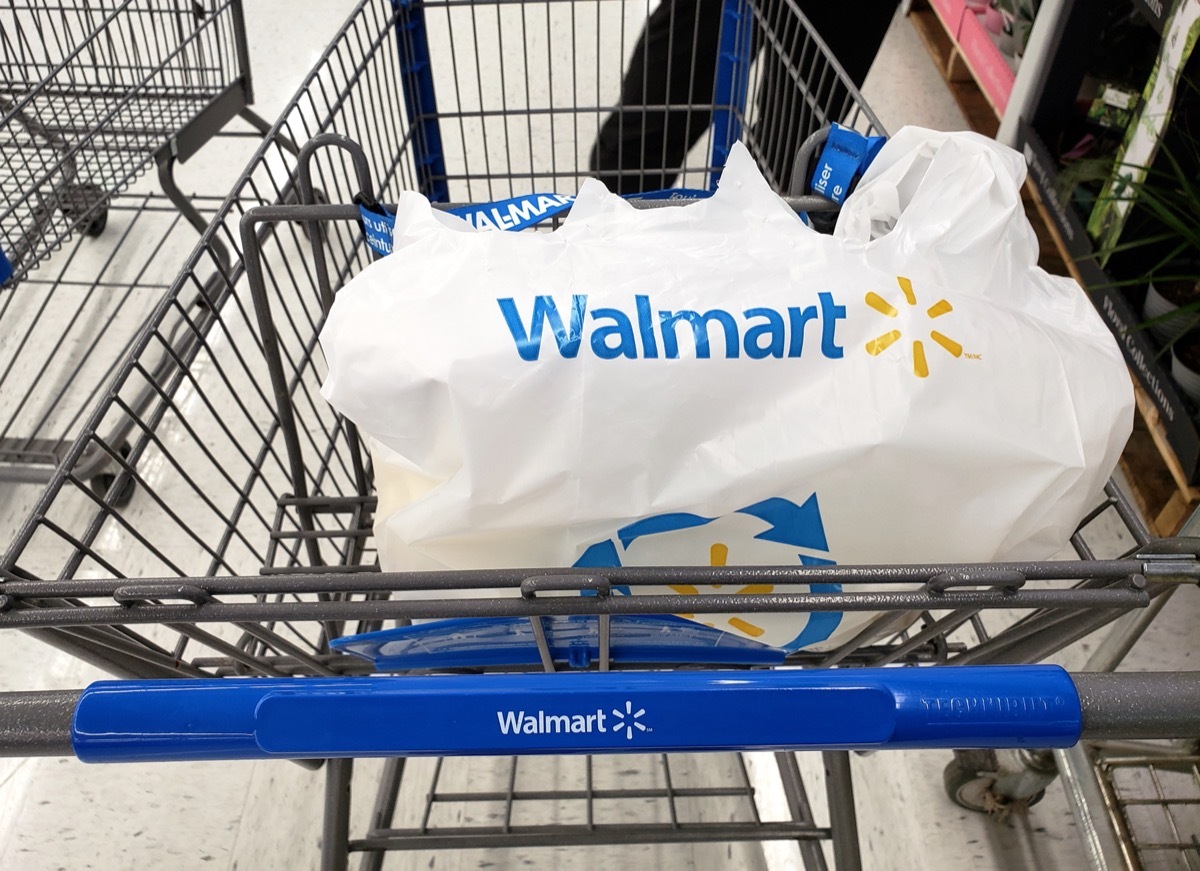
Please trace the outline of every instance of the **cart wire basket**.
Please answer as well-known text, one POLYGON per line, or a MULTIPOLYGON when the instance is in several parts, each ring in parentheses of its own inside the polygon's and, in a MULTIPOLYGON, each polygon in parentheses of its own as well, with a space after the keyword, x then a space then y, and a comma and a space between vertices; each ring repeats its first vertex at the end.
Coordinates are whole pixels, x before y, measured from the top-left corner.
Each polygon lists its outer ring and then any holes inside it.
POLYGON ((1152 541, 1116 486, 1082 523, 1071 560, 1001 565, 620 569, 504 568, 485 572, 380 573, 371 529, 376 502, 369 456, 357 432, 318 395, 325 371, 317 336, 336 292, 376 257, 364 241, 360 205, 393 204, 402 190, 421 190, 448 204, 551 190, 574 192, 582 178, 609 173, 611 185, 710 187, 734 141, 741 138, 780 192, 812 210, 829 204, 805 194, 802 142, 833 120, 867 133, 882 132, 854 87, 794 5, 784 0, 732 0, 724 5, 709 99, 628 101, 621 72, 646 46, 637 36, 651 14, 646 4, 616 0, 388 3, 362 0, 333 40, 251 162, 120 367, 0 565, 0 628, 22 629, 121 678, 85 689, 1 697, 0 753, 71 754, 93 761, 246 758, 327 759, 323 867, 344 868, 352 851, 378 869, 387 850, 795 840, 809 867, 824 867, 823 839, 841 868, 859 864, 848 750, 882 747, 1066 748, 1085 736, 1167 735, 1196 728, 1194 675, 1070 675, 1055 666, 1028 666, 1200 575, 1195 540, 1152 541), (671 616, 729 612, 870 612, 871 623, 837 648, 786 654, 671 616), (670 122, 681 111, 686 149, 603 164, 594 156, 607 128, 670 122), (385 758, 367 833, 353 838, 348 823, 354 757, 385 758), (769 750, 791 817, 766 820, 744 750, 769 750), (818 827, 793 749, 823 749, 831 825, 818 827), (615 586, 729 585, 744 595, 614 596, 615 586), (98 451, 117 469, 111 486, 99 493, 79 470, 98 451), (1123 536, 1122 551, 1098 554, 1091 543, 1097 531, 1123 536), (126 420, 128 450, 106 434, 126 420), (696 751, 720 752, 716 764, 698 765, 696 751), (450 756, 488 756, 465 770, 450 756), (309 143, 294 160, 291 142, 309 143))
MULTIPOLYGON (((1053 751, 1053 759, 1082 839, 1083 855, 1090 871, 1113 871, 1126 868, 1143 869, 1200 868, 1200 749, 1194 729, 1185 737, 1172 740, 1105 740, 1081 742, 1077 746, 1053 751)), ((1180 616, 1164 613, 1179 590, 1177 586, 1155 599, 1148 609, 1131 611, 1115 621, 1089 655, 1082 669, 1091 672, 1113 672, 1120 666, 1147 631, 1165 629, 1180 616)), ((1200 528, 1200 516, 1193 516, 1184 525, 1179 534, 1193 537, 1200 528)))
MULTIPOLYGON (((245 134, 262 135, 270 126, 247 108, 253 98, 241 0, 95 0, 91 2, 35 3, 10 1, 0 6, 0 300, 0 386, 8 400, 0 417, 0 480, 44 483, 80 430, 97 392, 110 381, 132 340, 174 278, 224 196, 188 196, 176 185, 175 165, 196 156, 216 134, 239 135, 226 127, 239 115, 249 127, 245 134), (159 192, 136 182, 150 167, 157 167, 159 192)), ((111 466, 95 454, 86 475, 101 493, 113 482, 111 466)))

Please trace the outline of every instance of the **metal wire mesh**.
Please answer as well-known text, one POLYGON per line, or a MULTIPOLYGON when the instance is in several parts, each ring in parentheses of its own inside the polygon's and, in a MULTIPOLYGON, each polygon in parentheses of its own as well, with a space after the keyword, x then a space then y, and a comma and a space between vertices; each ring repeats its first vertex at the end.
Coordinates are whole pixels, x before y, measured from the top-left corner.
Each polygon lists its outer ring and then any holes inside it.
POLYGON ((0 9, 0 234, 0 247, 14 268, 10 283, 16 283, 74 232, 88 228, 105 207, 111 195, 123 189, 150 164, 153 155, 246 72, 240 25, 240 0, 80 0, 63 3, 9 2, 0 9))
POLYGON ((721 0, 657 4, 619 0, 536 0, 532 2, 437 0, 400 16, 400 53, 413 61, 401 69, 410 126, 408 145, 417 156, 436 158, 417 166, 418 187, 434 199, 477 203, 546 189, 573 193, 585 177, 596 176, 621 193, 672 187, 705 187, 713 171, 713 149, 722 134, 721 117, 738 129, 776 189, 787 191, 796 144, 831 120, 871 134, 883 131, 794 1, 760 0, 746 4, 735 25, 725 24, 725 39, 746 57, 729 71, 736 81, 723 91, 718 61, 724 6, 721 0))
MULTIPOLYGON (((392 814, 349 843, 350 850, 389 849, 485 849, 499 847, 551 847, 561 851, 596 844, 714 842, 829 838, 830 830, 805 819, 764 821, 743 755, 697 756, 664 756, 562 757, 554 761, 554 777, 548 777, 544 761, 515 758, 480 759, 471 768, 442 759, 396 761, 404 768, 404 779, 390 785, 404 791, 392 814)), ((747 851, 741 861, 751 862, 754 854, 747 851)))
MULTIPOLYGON (((378 626, 381 619, 483 612, 461 600, 489 587, 519 585, 523 576, 404 578, 377 575, 371 530, 375 500, 365 451, 353 430, 318 395, 325 368, 316 340, 331 294, 371 262, 358 226, 324 203, 348 203, 363 191, 393 202, 400 191, 440 181, 421 159, 416 136, 430 133, 411 101, 416 86, 396 64, 409 13, 364 1, 328 49, 218 214, 203 243, 157 308, 122 369, 3 562, 8 609, 0 624, 25 626, 121 675, 346 673, 363 670, 364 663, 329 650, 330 637, 378 626), (316 206, 285 205, 271 217, 243 220, 254 206, 298 200, 296 170, 288 145, 334 130, 361 145, 367 168, 355 167, 352 150, 320 148, 311 163, 316 206), (100 454, 120 471, 105 493, 94 492, 80 470, 88 457, 100 454), (246 254, 262 274, 251 283, 241 260, 246 254), (134 500, 123 511, 116 507, 131 486, 134 500), (142 581, 188 578, 183 586, 142 581)), ((810 664, 1037 660, 1147 596, 1132 579, 1142 563, 1130 563, 1023 569, 1032 587, 1018 591, 1009 580, 980 580, 950 597, 927 586, 897 599, 889 592, 853 606, 881 611, 877 621, 841 648, 800 657, 810 664)), ((488 163, 468 146, 456 164, 447 145, 444 182, 451 186, 480 175, 462 194, 495 196, 587 175, 590 151, 607 119, 632 109, 618 98, 615 71, 608 87, 565 122, 555 91, 540 106, 556 118, 554 146, 539 157, 540 135, 528 135, 531 151, 512 148, 514 124, 529 132, 530 101, 504 92, 493 105, 510 131, 503 163, 488 163)), ((751 65, 760 71, 771 58, 791 63, 794 104, 809 106, 812 124, 840 115, 871 124, 852 87, 842 80, 834 104, 821 106, 786 45, 801 45, 800 56, 822 50, 791 6, 749 4, 758 28, 751 65)), ((431 7, 431 44, 435 17, 471 13, 470 39, 450 52, 477 57, 486 21, 494 38, 505 31, 509 7, 459 3, 431 7)), ((506 44, 503 58, 521 57, 526 80, 535 55, 563 81, 555 55, 515 4, 524 42, 506 44)), ((1116 491, 1088 523, 1125 528, 1131 548, 1147 536, 1116 491)), ((742 129, 761 165, 770 166, 775 135, 749 108, 742 129)), ((531 8, 583 16, 646 6, 591 0, 570 4, 553 0, 531 8)), ((868 584, 927 583, 942 570, 929 566, 920 577, 882 570, 861 575, 868 584)), ((439 121, 460 140, 484 103, 439 121)), ((462 75, 436 93, 441 106, 466 102, 462 75)), ((810 596, 759 602, 773 609, 824 607, 810 596)), ((818 95, 838 68, 826 57, 814 78, 818 95)), ((686 172, 711 170, 699 139, 686 172)), ((628 607, 671 612, 673 605, 644 598, 628 607)), ((769 92, 772 79, 751 69, 746 80, 769 92)), ((476 133, 490 142, 499 133, 477 124, 476 133)), ((523 614, 521 599, 497 607, 523 614)), ((1081 555, 1092 558, 1085 536, 1076 541, 1081 555)), ((563 600, 539 600, 543 609, 561 608, 563 600)), ((625 57, 614 53, 611 68, 619 71, 625 57)))
MULTIPOLYGON (((78 238, 69 243, 58 258, 27 276, 18 292, 0 293, 0 378, 7 400, 0 411, 0 478, 45 480, 89 414, 96 389, 112 378, 149 312, 170 287, 178 269, 199 238, 168 199, 157 194, 122 194, 109 200, 105 239, 78 238)), ((193 201, 202 212, 213 213, 223 199, 200 197, 193 201)))
MULTIPOLYGON (((316 339, 332 294, 372 262, 356 223, 321 213, 364 192, 391 203, 406 189, 439 190, 450 200, 479 200, 550 188, 572 193, 582 178, 599 174, 613 186, 706 185, 713 172, 714 114, 726 111, 779 191, 789 187, 795 146, 811 128, 839 119, 872 133, 878 127, 791 2, 747 2, 750 60, 739 106, 691 94, 703 77, 694 58, 685 65, 686 100, 672 90, 631 100, 621 93, 622 71, 639 52, 637 36, 650 4, 612 0, 425 4, 434 101, 416 100, 422 77, 396 60, 414 54, 413 11, 364 0, 337 35, 220 209, 200 246, 155 309, 19 536, 0 562, 0 627, 21 627, 118 675, 134 677, 348 674, 369 672, 371 664, 331 650, 331 638, 413 618, 486 613, 529 615, 616 607, 596 597, 483 598, 478 591, 520 585, 527 572, 401 577, 378 574, 371 528, 376 504, 367 455, 357 436, 318 394, 326 370, 316 339), (321 148, 312 160, 313 205, 302 206, 291 145, 332 131, 361 145, 371 179, 361 175, 347 150, 321 148), (657 113, 666 130, 681 124, 686 147, 630 145, 623 136, 657 113), (119 471, 105 492, 95 491, 82 469, 101 454, 119 471), (607 124, 616 139, 609 164, 591 155, 607 124), (442 165, 428 163, 436 119, 442 165), (254 283, 246 271, 247 257, 262 270, 254 283), (284 203, 272 218, 255 208, 284 203)), ((794 819, 777 823, 762 819, 741 757, 730 756, 721 783, 691 781, 686 761, 656 757, 634 771, 585 758, 554 790, 523 781, 520 763, 504 761, 495 780, 474 776, 464 783, 438 761, 389 760, 368 834, 342 844, 327 831, 325 843, 360 851, 557 843, 829 838, 830 831, 813 823, 791 753, 776 758, 794 819)), ((841 648, 801 654, 793 661, 804 665, 1028 660, 1042 657, 1153 594, 1138 577, 1145 560, 1022 566, 955 591, 933 589, 946 567, 862 570, 879 620, 841 648)), ((1091 533, 1122 530, 1130 550, 1149 538, 1115 489, 1073 542, 1081 559, 1113 560, 1119 553, 1092 553, 1091 533)), ((344 805, 350 763, 329 764, 331 806, 344 805)), ((802 596, 760 596, 762 606, 803 611, 820 603, 802 596)), ((668 613, 681 605, 633 596, 623 607, 668 613)))
MULTIPOLYGON (((309 563, 307 540, 272 544, 276 522, 283 536, 298 529, 285 458, 281 455, 276 411, 240 257, 239 221, 249 207, 296 198, 290 144, 336 128, 370 145, 383 190, 393 196, 415 180, 404 156, 405 127, 396 64, 393 14, 386 4, 363 2, 330 47, 225 203, 200 247, 155 306, 111 390, 85 419, 82 432, 3 561, 16 576, 94 578, 254 574, 270 561, 275 565, 309 563), (94 492, 83 470, 99 455, 121 472, 106 492, 94 492), (136 488, 128 508, 117 508, 131 483, 136 488)), ((317 393, 315 339, 320 312, 313 261, 304 255, 305 227, 286 223, 273 229, 262 243, 269 252, 272 296, 281 309, 296 376, 295 397, 306 416, 305 431, 315 459, 307 473, 310 491, 326 497, 356 495, 341 425, 317 393)), ((189 659, 215 655, 244 667, 272 655, 312 654, 323 647, 312 635, 273 627, 262 632, 273 641, 269 651, 238 629, 224 628, 213 633, 160 628, 135 632, 84 627, 55 637, 62 645, 120 674, 198 674, 189 659), (207 643, 189 647, 195 637, 207 643)), ((357 232, 333 227, 323 236, 334 276, 360 270, 369 261, 357 232)), ((330 153, 314 164, 315 183, 330 200, 347 201, 359 190, 349 169, 330 153)), ((345 543, 346 522, 370 524, 335 506, 322 515, 324 527, 343 533, 339 539, 316 542, 328 563, 371 559, 345 543)))
POLYGON ((1147 871, 1200 868, 1200 756, 1163 746, 1156 754, 1105 753, 1100 759, 1098 770, 1103 778, 1111 810, 1115 811, 1127 848, 1133 853, 1128 858, 1147 871))

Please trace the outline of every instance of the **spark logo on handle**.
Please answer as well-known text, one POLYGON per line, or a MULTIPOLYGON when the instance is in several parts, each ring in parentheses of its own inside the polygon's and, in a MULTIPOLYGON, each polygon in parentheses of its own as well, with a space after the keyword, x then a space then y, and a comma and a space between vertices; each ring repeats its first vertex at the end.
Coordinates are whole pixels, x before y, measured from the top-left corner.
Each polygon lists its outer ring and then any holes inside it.
POLYGON ((614 732, 620 732, 623 728, 627 740, 632 740, 635 729, 643 733, 650 729, 639 720, 646 714, 645 708, 639 708, 634 712, 632 702, 627 700, 623 711, 616 708, 612 709, 612 714, 615 719, 612 727, 614 732))

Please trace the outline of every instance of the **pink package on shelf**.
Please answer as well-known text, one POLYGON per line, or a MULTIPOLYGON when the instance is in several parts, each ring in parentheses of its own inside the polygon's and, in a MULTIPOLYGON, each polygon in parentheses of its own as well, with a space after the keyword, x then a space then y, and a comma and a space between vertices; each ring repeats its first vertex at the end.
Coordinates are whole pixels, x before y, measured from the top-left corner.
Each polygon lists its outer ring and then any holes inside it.
POLYGON ((1012 90, 1015 74, 976 16, 966 14, 961 23, 958 36, 959 48, 970 67, 979 85, 999 114, 1003 115, 1012 90))
POLYGON ((947 29, 952 38, 957 39, 962 21, 966 12, 966 5, 965 0, 930 0, 932 6, 947 29))

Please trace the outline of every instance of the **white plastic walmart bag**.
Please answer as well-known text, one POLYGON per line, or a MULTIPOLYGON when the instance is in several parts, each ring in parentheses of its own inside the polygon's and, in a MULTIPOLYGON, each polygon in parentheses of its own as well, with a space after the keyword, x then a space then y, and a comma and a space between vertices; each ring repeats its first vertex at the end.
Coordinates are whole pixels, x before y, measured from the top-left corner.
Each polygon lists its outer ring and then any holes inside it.
MULTIPOLYGON (((1061 548, 1082 514, 1096 502, 1132 426, 1132 389, 1117 346, 1079 286, 1036 268, 1037 246, 1020 204, 1021 157, 979 136, 904 129, 885 147, 844 209, 835 239, 809 230, 770 189, 743 148, 732 154, 716 195, 696 205, 638 211, 591 180, 584 184, 568 221, 554 233, 486 232, 433 210, 419 194, 404 193, 395 224, 394 254, 371 266, 339 293, 321 338, 330 369, 323 395, 371 436, 380 504, 375 529, 384 570, 582 565, 872 563, 1046 558, 1061 548)), ((706 618, 722 628, 780 647, 829 646, 849 637, 865 616, 733 614, 706 618)))

